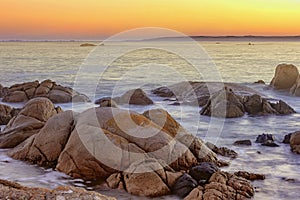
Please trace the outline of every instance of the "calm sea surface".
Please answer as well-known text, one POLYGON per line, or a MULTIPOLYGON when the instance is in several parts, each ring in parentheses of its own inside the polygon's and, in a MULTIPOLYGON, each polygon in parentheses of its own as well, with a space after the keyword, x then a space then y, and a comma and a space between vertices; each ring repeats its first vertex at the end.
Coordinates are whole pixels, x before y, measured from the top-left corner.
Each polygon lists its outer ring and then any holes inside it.
MULTIPOLYGON (((246 42, 201 42, 197 47, 181 42, 166 43, 153 50, 146 45, 140 44, 140 48, 126 52, 118 57, 118 53, 133 45, 129 43, 117 43, 100 46, 94 51, 94 47, 79 47, 80 43, 76 42, 0 42, 0 83, 5 86, 28 81, 50 79, 60 84, 73 87, 86 94, 93 100, 105 96, 118 95, 127 90, 139 87, 144 88, 147 92, 157 86, 174 83, 184 80, 209 80, 240 83, 249 86, 270 97, 284 100, 300 113, 300 98, 288 96, 285 92, 276 92, 260 85, 254 85, 253 82, 261 79, 268 83, 272 79, 276 65, 280 63, 291 63, 300 67, 300 42, 255 42, 250 45, 246 42), (112 60, 107 68, 90 66, 100 59, 112 60), (183 52, 189 56, 188 60, 175 52, 183 52), (167 51, 162 47, 167 47, 175 51, 167 51), (198 54, 207 52, 208 55, 198 54)), ((224 123, 216 121, 212 122, 210 118, 198 114, 199 108, 187 106, 171 106, 166 102, 159 98, 149 94, 156 102, 155 106, 147 107, 130 107, 139 112, 152 108, 163 108, 167 110, 190 131, 207 141, 214 141, 217 145, 231 148, 239 153, 239 157, 231 161, 231 165, 223 170, 233 171, 242 170, 265 174, 266 180, 253 182, 256 189, 255 199, 298 199, 300 184, 300 157, 290 152, 289 145, 281 144, 284 135, 300 129, 300 114, 285 116, 244 117, 236 119, 227 119, 224 123), (270 133, 275 135, 276 141, 281 146, 277 148, 264 147, 254 143, 256 136, 263 133, 270 133), (249 147, 238 147, 232 146, 233 141, 241 139, 250 139, 254 144, 249 147), (294 181, 286 181, 286 179, 294 179, 294 181)), ((68 176, 52 170, 47 170, 18 161, 13 160, 5 155, 6 150, 0 150, 0 178, 19 182, 26 185, 52 188, 61 185, 69 184, 88 187, 80 180, 71 180, 68 176)), ((65 109, 71 109, 79 111, 95 106, 91 103, 74 105, 68 104, 60 104, 65 109)), ((133 199, 129 195, 115 191, 100 188, 101 193, 117 196, 121 199, 133 199)), ((10 104, 20 108, 23 104, 10 104)))

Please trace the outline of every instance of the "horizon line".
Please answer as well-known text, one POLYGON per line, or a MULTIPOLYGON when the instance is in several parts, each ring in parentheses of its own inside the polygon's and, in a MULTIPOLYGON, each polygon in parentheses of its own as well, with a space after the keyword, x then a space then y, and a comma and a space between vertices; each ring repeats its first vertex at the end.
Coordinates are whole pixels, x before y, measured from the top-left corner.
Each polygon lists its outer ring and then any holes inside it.
MULTIPOLYGON (((186 37, 195 38, 210 38, 215 39, 222 38, 220 39, 233 38, 257 38, 274 39, 279 38, 277 39, 291 38, 295 38, 300 39, 300 35, 218 35, 214 36, 206 35, 192 35, 188 36, 168 36, 149 38, 145 40, 167 39, 186 38, 186 37)), ((91 39, 93 38, 87 39, 53 39, 50 38, 46 39, 0 39, 0 42, 72 42, 97 41, 102 41, 106 39, 91 39)))

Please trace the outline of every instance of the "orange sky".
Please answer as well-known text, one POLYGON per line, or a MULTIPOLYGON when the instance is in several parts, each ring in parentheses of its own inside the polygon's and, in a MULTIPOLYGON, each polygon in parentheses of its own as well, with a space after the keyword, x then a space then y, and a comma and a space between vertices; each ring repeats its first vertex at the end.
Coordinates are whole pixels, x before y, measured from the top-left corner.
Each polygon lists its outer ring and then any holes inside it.
POLYGON ((171 0, 64 0, 0 0, 0 39, 99 39, 123 31, 134 28, 152 26, 168 28, 182 32, 189 35, 300 35, 300 0, 171 0))

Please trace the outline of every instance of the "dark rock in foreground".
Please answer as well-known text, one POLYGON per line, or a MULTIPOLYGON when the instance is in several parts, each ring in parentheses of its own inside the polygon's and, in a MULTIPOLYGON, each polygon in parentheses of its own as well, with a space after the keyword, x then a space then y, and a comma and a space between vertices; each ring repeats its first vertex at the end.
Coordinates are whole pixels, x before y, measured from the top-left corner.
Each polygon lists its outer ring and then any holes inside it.
POLYGON ((192 168, 191 169, 189 173, 198 183, 202 182, 206 183, 215 172, 219 171, 219 168, 213 163, 206 162, 202 162, 201 164, 196 166, 192 168))
POLYGON ((177 195, 182 198, 183 198, 189 194, 198 184, 196 180, 192 178, 189 174, 185 173, 184 175, 179 178, 176 182, 176 183, 173 188, 173 193, 177 195))
POLYGON ((61 200, 59 199, 68 200, 80 199, 91 200, 116 200, 116 198, 104 196, 99 193, 85 190, 86 189, 76 187, 68 186, 60 186, 53 190, 42 188, 32 188, 23 186, 17 183, 12 182, 5 180, 0 180, 0 199, 6 200, 10 199, 11 200, 53 200, 61 200))
POLYGON ((275 139, 273 135, 271 134, 263 134, 265 133, 262 134, 257 136, 255 143, 256 141, 256 143, 260 143, 264 146, 273 147, 279 147, 279 145, 275 143, 275 139))
POLYGON ((87 96, 84 95, 77 92, 71 88, 61 86, 50 80, 46 80, 40 83, 38 81, 22 83, 23 84, 16 84, 8 88, 3 88, 1 92, 3 98, 2 102, 25 102, 31 99, 38 97, 44 97, 50 99, 54 103, 58 103, 79 102, 88 102, 90 101, 87 96))

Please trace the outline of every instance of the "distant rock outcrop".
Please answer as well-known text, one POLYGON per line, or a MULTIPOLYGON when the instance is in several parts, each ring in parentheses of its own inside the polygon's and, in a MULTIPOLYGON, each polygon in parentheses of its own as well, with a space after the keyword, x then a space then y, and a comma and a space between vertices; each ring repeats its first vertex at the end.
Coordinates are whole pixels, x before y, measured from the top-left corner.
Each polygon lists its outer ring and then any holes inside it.
POLYGON ((97 45, 90 43, 84 43, 79 46, 81 47, 86 47, 97 46, 97 45))
POLYGON ((31 99, 38 97, 44 97, 50 99, 53 103, 57 103, 78 102, 90 102, 89 98, 83 94, 81 94, 72 89, 72 88, 61 86, 50 80, 46 80, 39 83, 39 81, 21 83, 23 84, 16 84, 8 88, 3 88, 1 93, 3 98, 2 102, 25 102, 31 99))

